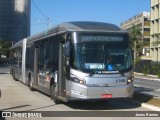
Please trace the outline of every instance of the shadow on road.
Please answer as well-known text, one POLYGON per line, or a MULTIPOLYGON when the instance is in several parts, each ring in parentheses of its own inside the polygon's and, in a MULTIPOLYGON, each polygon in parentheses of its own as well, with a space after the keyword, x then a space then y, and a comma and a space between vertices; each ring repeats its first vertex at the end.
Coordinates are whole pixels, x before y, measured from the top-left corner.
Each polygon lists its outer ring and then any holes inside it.
POLYGON ((135 92, 138 93, 147 92, 154 91, 154 89, 142 87, 135 87, 135 92))
POLYGON ((0 75, 9 74, 11 73, 0 73, 0 75))
MULTIPOLYGON (((56 105, 54 104, 52 105, 51 105, 40 107, 30 109, 19 111, 21 112, 34 111, 39 111, 40 109, 54 106, 56 105)), ((25 107, 32 106, 30 105, 21 105, 23 106, 19 106, 8 108, 2 109, 0 110, 10 111, 13 109, 25 107)), ((2 111, 0 111, 0 112, 1 112, 2 111)), ((1 119, 0 118, 0 120, 1 120, 1 119)))
POLYGON ((88 110, 115 110, 119 109, 117 110, 124 109, 130 109, 140 107, 139 105, 135 105, 128 103, 123 102, 122 99, 111 99, 105 102, 103 100, 102 102, 100 101, 90 102, 92 101, 78 101, 66 103, 64 104, 71 108, 75 109, 88 110))
POLYGON ((2 110, 10 110, 14 109, 19 108, 30 106, 31 105, 20 105, 22 106, 18 106, 9 108, 1 109, 2 110))
POLYGON ((140 93, 135 93, 133 97, 133 99, 141 103, 147 103, 153 99, 154 97, 151 95, 140 93))
POLYGON ((146 103, 153 99, 155 97, 153 95, 145 94, 145 92, 149 92, 154 91, 154 89, 142 87, 135 87, 135 92, 133 98, 135 100, 141 103, 146 103))
POLYGON ((30 109, 23 111, 20 112, 34 111, 38 111, 43 108, 46 108, 51 107, 56 105, 54 104, 52 105, 50 105, 41 107, 30 109))

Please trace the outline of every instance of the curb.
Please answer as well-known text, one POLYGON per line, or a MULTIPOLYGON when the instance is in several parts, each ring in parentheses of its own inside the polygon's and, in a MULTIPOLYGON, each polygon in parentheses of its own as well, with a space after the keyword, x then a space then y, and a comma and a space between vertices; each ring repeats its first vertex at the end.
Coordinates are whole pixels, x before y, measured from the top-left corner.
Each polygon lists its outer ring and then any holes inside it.
MULTIPOLYGON (((160 107, 155 106, 150 104, 144 103, 142 101, 142 103, 136 100, 132 99, 131 101, 133 101, 130 103, 134 103, 135 106, 135 104, 150 110, 155 111, 160 111, 160 107)), ((134 72, 135 76, 133 77, 137 78, 149 80, 154 81, 159 81, 160 83, 160 79, 155 75, 150 75, 144 76, 144 74, 140 73, 138 73, 134 72)))
POLYGON ((160 81, 160 79, 156 78, 149 78, 145 77, 141 76, 143 77, 139 76, 134 76, 134 78, 138 78, 143 79, 155 81, 160 81))
POLYGON ((150 75, 144 76, 144 74, 140 73, 138 73, 134 72, 134 74, 135 76, 133 77, 138 78, 150 80, 156 81, 160 81, 160 79, 155 75, 150 75))
POLYGON ((147 109, 149 109, 153 111, 160 111, 160 107, 159 107, 152 105, 144 103, 141 103, 141 107, 143 107, 147 109))

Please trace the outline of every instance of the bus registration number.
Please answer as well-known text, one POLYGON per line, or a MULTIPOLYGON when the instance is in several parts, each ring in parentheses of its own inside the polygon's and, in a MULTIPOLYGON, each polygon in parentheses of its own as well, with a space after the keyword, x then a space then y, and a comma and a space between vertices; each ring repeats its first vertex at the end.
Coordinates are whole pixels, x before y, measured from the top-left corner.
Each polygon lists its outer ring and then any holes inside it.
POLYGON ((112 94, 102 94, 101 97, 104 98, 112 98, 112 94))

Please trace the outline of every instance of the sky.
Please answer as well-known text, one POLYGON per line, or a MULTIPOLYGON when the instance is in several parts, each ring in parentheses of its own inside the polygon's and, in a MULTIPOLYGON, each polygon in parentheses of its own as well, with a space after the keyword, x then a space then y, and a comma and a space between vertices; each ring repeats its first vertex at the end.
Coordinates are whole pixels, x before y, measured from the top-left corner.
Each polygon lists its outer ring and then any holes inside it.
POLYGON ((31 35, 38 33, 47 29, 49 28, 47 27, 52 27, 64 22, 75 21, 93 21, 111 23, 115 24, 119 26, 121 25, 119 24, 134 16, 144 11, 150 12, 150 0, 31 0, 31 35))

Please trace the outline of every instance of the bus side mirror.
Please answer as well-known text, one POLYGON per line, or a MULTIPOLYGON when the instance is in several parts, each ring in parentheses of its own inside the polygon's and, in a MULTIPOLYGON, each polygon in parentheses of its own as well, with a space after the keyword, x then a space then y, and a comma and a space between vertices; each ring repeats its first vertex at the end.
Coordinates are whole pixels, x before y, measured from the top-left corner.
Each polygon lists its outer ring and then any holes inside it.
POLYGON ((66 57, 70 57, 70 42, 69 39, 66 43, 65 48, 65 55, 66 57))
POLYGON ((69 39, 66 43, 65 47, 65 51, 66 65, 66 75, 67 79, 70 79, 70 42, 69 39))

